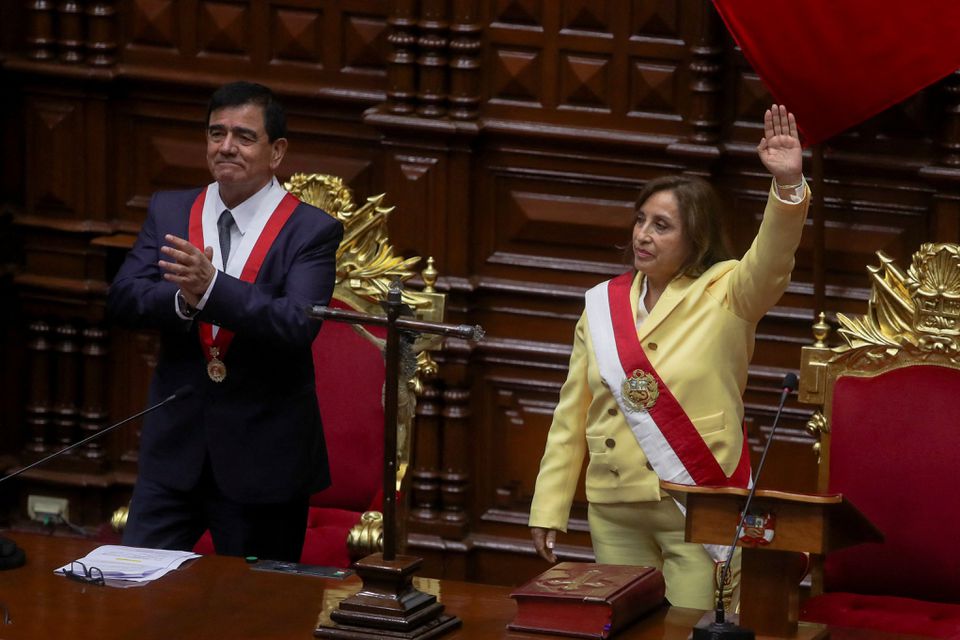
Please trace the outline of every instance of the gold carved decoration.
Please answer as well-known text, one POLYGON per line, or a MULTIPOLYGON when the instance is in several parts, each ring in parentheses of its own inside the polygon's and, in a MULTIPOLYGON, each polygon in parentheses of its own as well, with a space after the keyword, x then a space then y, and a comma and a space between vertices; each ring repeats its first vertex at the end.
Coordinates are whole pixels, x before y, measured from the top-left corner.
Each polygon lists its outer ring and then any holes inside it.
MULTIPOLYGON (((354 294, 376 304, 385 299, 391 283, 395 280, 405 282, 417 274, 414 269, 421 257, 403 258, 395 255, 388 238, 387 220, 394 209, 383 204, 386 194, 371 196, 358 209, 351 191, 341 178, 329 175, 296 173, 284 185, 285 189, 303 201, 323 210, 340 221, 344 227, 344 236, 336 255, 337 285, 348 289, 354 294)), ((435 306, 444 299, 431 291, 419 292, 404 289, 402 296, 403 302, 414 309, 422 319, 437 321, 435 306)), ((428 268, 436 280, 436 271, 430 263, 428 268)), ((442 307, 439 312, 442 319, 442 307)))
POLYGON ((824 434, 829 433, 829 426, 828 421, 824 414, 818 409, 810 418, 806 425, 806 429, 817 441, 813 446, 813 450, 817 457, 818 465, 821 460, 821 439, 824 434))
MULTIPOLYGON (((394 249, 389 240, 387 222, 395 207, 384 205, 385 193, 370 197, 358 208, 351 190, 341 178, 329 175, 296 173, 284 185, 285 189, 303 201, 321 209, 341 222, 344 227, 344 237, 337 251, 336 262, 337 271, 334 297, 362 312, 384 315, 379 303, 385 299, 393 281, 406 282, 418 274, 414 269, 421 257, 405 258, 394 255, 394 249)), ((412 443, 411 429, 415 413, 417 395, 422 392, 424 381, 437 376, 437 365, 428 352, 440 346, 443 338, 433 335, 401 340, 401 383, 398 389, 397 442, 397 488, 399 492, 409 466, 412 443)), ((402 300, 418 319, 436 322, 443 321, 446 294, 437 292, 435 286, 439 275, 431 256, 420 275, 424 285, 421 291, 402 289, 402 300)), ((377 512, 367 512, 349 534, 348 547, 361 556, 382 549, 382 516, 377 512)), ((386 343, 359 325, 350 326, 383 352, 386 343)))
POLYGON ((348 535, 347 546, 353 559, 363 557, 376 552, 382 551, 383 521, 383 515, 377 511, 367 511, 362 515, 359 523, 350 529, 348 535))
MULTIPOLYGON (((808 421, 807 430, 820 440, 813 446, 819 461, 829 461, 831 431, 828 419, 832 410, 832 391, 837 380, 845 376, 872 376, 905 366, 932 365, 960 368, 960 245, 949 243, 924 243, 913 255, 909 268, 905 272, 884 252, 878 250, 879 265, 868 267, 872 288, 866 315, 837 314, 838 332, 845 344, 834 347, 828 346, 829 326, 823 313, 813 327, 815 343, 802 348, 799 401, 821 406, 808 421)), ((822 491, 827 487, 828 465, 821 464, 818 485, 822 491)))
POLYGON ((959 245, 940 243, 924 243, 913 256, 911 267, 905 273, 882 251, 877 252, 880 262, 879 266, 869 267, 873 288, 866 316, 853 317, 837 314, 841 326, 839 333, 851 349, 867 347, 870 359, 881 359, 901 348, 925 354, 944 356, 956 362, 960 352, 960 251, 959 245))

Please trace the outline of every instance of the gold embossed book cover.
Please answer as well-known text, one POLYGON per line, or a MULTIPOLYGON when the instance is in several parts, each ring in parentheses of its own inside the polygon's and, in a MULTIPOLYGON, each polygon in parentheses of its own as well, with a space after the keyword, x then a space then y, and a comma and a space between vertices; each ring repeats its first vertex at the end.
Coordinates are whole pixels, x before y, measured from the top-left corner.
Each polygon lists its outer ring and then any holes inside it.
POLYGON ((665 586, 662 574, 657 568, 587 563, 564 562, 556 565, 511 593, 518 605, 518 613, 508 628, 512 630, 602 639, 609 637, 650 611, 661 606, 664 601, 665 586))

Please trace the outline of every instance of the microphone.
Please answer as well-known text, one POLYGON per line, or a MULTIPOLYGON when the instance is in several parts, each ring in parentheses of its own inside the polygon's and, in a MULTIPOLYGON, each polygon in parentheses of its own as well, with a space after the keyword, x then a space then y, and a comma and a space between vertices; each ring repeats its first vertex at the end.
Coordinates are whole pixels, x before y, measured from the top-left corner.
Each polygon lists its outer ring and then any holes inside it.
POLYGON ((745 502, 732 544, 720 576, 714 621, 705 626, 698 626, 693 629, 692 640, 754 640, 755 636, 754 632, 725 620, 725 613, 722 594, 723 586, 726 582, 735 551, 737 542, 740 538, 745 520, 749 512, 749 508, 759 482, 760 476, 784 406, 789 393, 797 389, 799 380, 795 373, 791 372, 784 376, 781 386, 781 394, 777 411, 758 466, 754 483, 751 487, 745 502))
POLYGON ((152 406, 140 412, 130 416, 81 440, 51 454, 31 464, 1 478, 0 484, 65 453, 73 449, 96 439, 133 420, 149 413, 175 400, 187 397, 195 391, 191 385, 183 385, 168 397, 152 406))
MULTIPOLYGON (((149 413, 173 401, 188 397, 195 391, 191 385, 186 385, 179 388, 172 394, 163 400, 140 412, 130 416, 79 441, 53 453, 25 467, 19 469, 1 478, 0 483, 4 482, 84 444, 96 439, 133 420, 149 413)), ((11 540, 0 535, 0 570, 18 567, 23 565, 26 559, 24 551, 11 540)))

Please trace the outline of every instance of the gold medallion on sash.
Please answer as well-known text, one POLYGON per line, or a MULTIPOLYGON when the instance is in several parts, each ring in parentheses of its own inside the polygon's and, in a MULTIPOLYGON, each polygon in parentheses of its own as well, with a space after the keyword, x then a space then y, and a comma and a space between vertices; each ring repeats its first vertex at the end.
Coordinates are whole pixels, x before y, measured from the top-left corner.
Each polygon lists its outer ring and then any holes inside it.
POLYGON ((225 363, 219 359, 219 348, 211 345, 210 350, 210 358, 207 365, 207 372, 210 379, 215 382, 220 383, 225 379, 227 373, 225 363))
POLYGON ((635 369, 630 376, 623 381, 621 389, 623 400, 628 409, 632 411, 645 411, 654 406, 659 395, 659 390, 656 378, 640 369, 635 369))

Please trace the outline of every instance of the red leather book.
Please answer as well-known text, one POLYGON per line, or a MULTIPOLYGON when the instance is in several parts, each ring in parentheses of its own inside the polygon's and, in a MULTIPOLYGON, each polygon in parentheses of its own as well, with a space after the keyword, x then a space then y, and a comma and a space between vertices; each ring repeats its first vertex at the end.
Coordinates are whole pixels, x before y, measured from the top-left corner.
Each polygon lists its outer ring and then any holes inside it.
POLYGON ((565 562, 558 564, 511 593, 518 605, 518 612, 513 622, 507 626, 510 630, 604 639, 630 624, 648 612, 661 606, 664 602, 665 584, 661 570, 649 567, 565 562))

